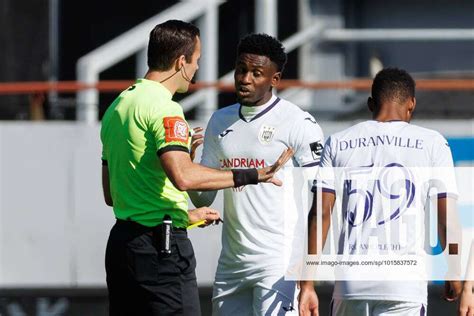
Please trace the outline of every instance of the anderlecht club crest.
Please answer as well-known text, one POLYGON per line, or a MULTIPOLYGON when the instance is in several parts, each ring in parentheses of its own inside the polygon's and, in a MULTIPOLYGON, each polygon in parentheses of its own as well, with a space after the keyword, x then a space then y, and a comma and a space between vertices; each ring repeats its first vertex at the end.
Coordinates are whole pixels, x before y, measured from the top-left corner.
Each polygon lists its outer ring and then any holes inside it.
POLYGON ((263 125, 260 130, 259 135, 259 139, 260 143, 264 145, 269 144, 272 140, 274 136, 275 132, 275 128, 270 126, 263 125))

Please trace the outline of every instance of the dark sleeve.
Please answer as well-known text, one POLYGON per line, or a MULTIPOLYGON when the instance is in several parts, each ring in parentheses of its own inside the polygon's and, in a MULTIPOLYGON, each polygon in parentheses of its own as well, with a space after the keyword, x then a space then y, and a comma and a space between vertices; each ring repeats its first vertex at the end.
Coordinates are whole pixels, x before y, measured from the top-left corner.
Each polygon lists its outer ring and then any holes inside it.
POLYGON ((157 151, 157 155, 160 156, 164 153, 170 151, 181 151, 189 153, 189 149, 185 146, 179 145, 170 145, 163 147, 157 151))

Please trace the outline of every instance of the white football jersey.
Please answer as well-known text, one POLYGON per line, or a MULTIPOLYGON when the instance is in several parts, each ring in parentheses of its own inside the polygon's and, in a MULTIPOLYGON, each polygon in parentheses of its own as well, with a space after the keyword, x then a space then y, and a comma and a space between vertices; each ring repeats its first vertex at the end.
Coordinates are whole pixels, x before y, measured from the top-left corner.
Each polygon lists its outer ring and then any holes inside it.
MULTIPOLYGON (((272 165, 286 148, 291 147, 295 150, 294 156, 282 169, 294 166, 315 166, 319 164, 323 141, 323 134, 320 127, 311 115, 288 101, 273 96, 264 106, 260 107, 264 109, 247 121, 244 116, 240 104, 235 104, 219 110, 213 114, 207 126, 201 163, 206 166, 221 169, 244 168, 260 168, 272 165)), ((283 188, 269 183, 224 189, 224 221, 222 237, 222 249, 216 274, 217 278, 235 278, 241 276, 261 277, 267 275, 284 275, 284 224, 285 212, 283 200, 283 188)), ((275 176, 281 179, 281 170, 275 176)))
MULTIPOLYGON (((400 121, 383 122, 367 121, 330 136, 326 142, 323 152, 317 179, 323 190, 336 190, 336 196, 342 200, 341 212, 344 223, 340 232, 338 250, 339 254, 365 254, 373 246, 380 255, 386 250, 401 254, 421 254, 424 250, 425 231, 424 214, 429 195, 433 194, 433 187, 437 189, 436 193, 442 196, 446 194, 457 195, 451 151, 445 138, 437 132, 400 121), (440 170, 434 168, 443 168, 444 185, 438 187, 432 180, 433 174, 425 170, 440 170), (373 244, 373 236, 383 236, 373 244), (345 180, 341 184, 342 176, 345 180)), ((427 298, 427 281, 336 281, 333 297, 340 299, 355 299, 364 300, 371 299, 420 302, 426 304, 427 298)))

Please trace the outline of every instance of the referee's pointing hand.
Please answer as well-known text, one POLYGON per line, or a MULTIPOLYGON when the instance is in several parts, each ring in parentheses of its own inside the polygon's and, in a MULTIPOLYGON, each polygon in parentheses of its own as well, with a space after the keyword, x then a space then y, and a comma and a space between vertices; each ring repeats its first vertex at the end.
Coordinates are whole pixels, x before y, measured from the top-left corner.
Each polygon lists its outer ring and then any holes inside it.
POLYGON ((275 163, 271 166, 266 167, 258 170, 258 181, 260 182, 271 183, 278 186, 282 185, 282 181, 274 177, 276 173, 294 154, 293 148, 289 147, 283 152, 275 163))

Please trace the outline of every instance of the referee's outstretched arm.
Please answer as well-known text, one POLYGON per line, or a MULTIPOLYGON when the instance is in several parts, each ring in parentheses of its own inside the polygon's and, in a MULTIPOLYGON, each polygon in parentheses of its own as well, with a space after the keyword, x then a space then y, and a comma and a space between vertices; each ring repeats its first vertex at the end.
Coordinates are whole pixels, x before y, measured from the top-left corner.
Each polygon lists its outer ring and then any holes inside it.
POLYGON ((205 191, 210 190, 215 190, 232 187, 237 187, 248 184, 255 184, 261 182, 272 183, 276 185, 281 185, 280 181, 274 177, 275 173, 293 156, 293 149, 287 148, 281 155, 274 165, 259 169, 233 169, 225 171, 209 168, 196 164, 191 161, 189 153, 182 151, 167 151, 160 156, 162 166, 168 177, 178 190, 182 191, 193 190, 205 191))

